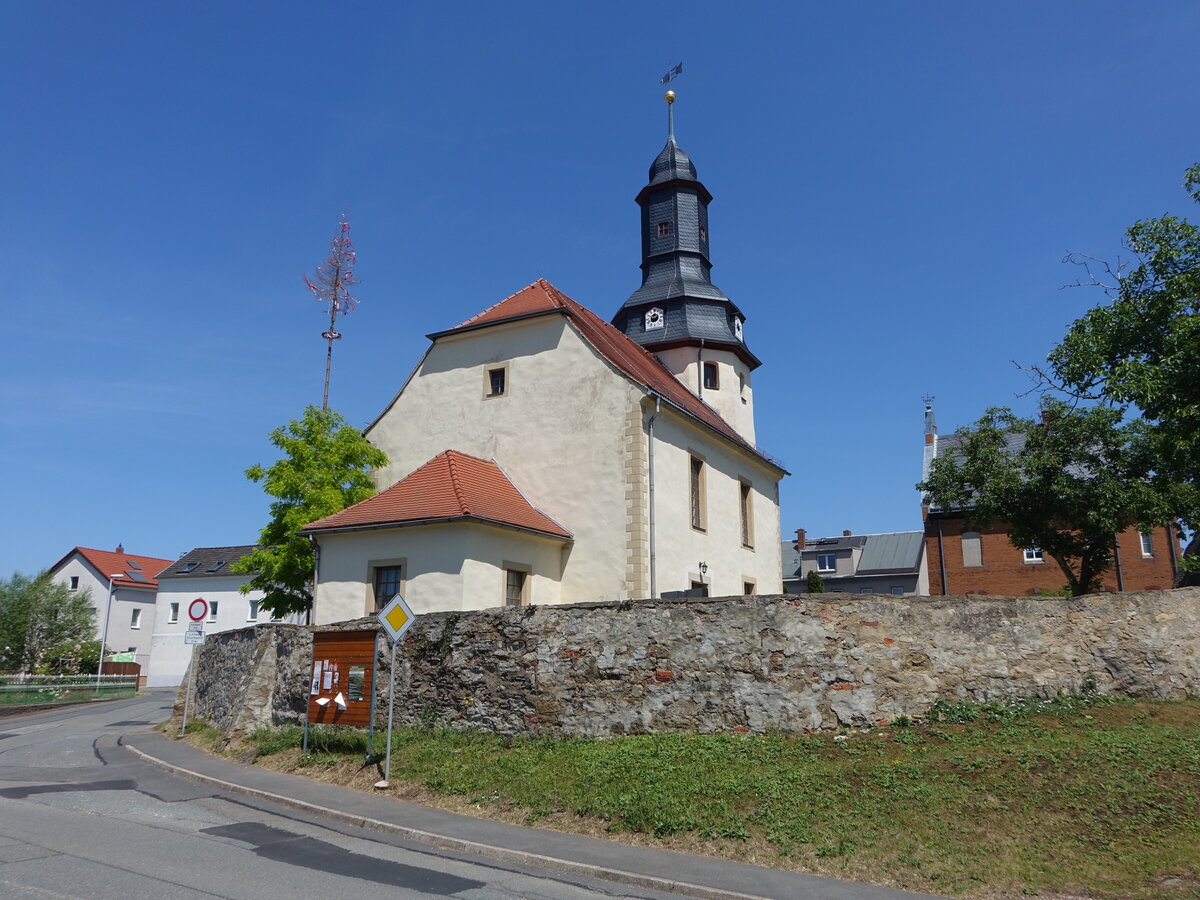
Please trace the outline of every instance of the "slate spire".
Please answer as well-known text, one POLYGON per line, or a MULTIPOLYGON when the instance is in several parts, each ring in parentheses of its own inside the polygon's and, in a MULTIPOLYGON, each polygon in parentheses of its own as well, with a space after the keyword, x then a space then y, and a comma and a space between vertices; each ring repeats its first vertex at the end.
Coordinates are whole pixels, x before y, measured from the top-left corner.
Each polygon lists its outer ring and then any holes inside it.
POLYGON ((730 349, 753 370, 760 362, 746 349, 741 328, 745 318, 733 302, 711 281, 708 205, 713 198, 698 178, 695 165, 675 140, 673 113, 674 91, 667 91, 668 135, 666 144, 649 168, 648 182, 635 199, 641 209, 642 283, 615 315, 611 323, 651 351, 692 344, 730 349))

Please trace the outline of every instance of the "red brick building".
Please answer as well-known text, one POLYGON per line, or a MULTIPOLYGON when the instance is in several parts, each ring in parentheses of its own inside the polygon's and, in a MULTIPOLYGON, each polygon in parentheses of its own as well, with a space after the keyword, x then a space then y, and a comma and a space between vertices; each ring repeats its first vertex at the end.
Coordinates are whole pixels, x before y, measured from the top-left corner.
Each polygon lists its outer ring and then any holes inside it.
MULTIPOLYGON (((1056 562, 1037 548, 1015 548, 1009 541, 1005 526, 999 522, 978 530, 969 529, 960 511, 943 512, 924 503, 925 551, 931 595, 986 594, 1016 596, 1057 590, 1066 584, 1066 578, 1056 562)), ((1107 591, 1126 591, 1167 589, 1173 586, 1177 571, 1178 547, 1168 522, 1145 533, 1130 527, 1116 536, 1117 552, 1114 564, 1103 576, 1103 589, 1107 591)), ((931 406, 927 403, 925 413, 925 442, 923 477, 928 474, 932 460, 954 443, 943 439, 940 444, 931 406)))

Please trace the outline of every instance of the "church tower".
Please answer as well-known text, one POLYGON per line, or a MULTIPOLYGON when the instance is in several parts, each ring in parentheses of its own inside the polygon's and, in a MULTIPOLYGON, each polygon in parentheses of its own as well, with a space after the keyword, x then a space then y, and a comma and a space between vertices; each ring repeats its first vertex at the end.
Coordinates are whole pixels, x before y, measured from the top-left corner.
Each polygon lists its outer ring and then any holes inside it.
POLYGON ((761 363, 745 346, 744 314, 711 280, 710 243, 708 205, 713 197, 698 179, 695 166, 675 141, 673 117, 674 91, 667 91, 669 139, 649 169, 649 181, 635 199, 641 209, 642 283, 614 316, 612 324, 655 355, 690 390, 715 409, 746 440, 754 444, 753 400, 750 375, 761 363))

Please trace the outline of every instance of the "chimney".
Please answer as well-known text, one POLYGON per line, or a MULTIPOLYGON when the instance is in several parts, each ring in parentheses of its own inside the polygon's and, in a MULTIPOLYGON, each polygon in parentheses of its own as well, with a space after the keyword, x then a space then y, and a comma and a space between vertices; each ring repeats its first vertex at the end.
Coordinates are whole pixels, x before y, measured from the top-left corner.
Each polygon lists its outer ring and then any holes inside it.
POLYGON ((123 546, 123 544, 119 543, 116 548, 115 553, 122 554, 125 552, 123 546))
POLYGON ((806 543, 806 529, 797 529, 795 532, 796 536, 795 547, 797 551, 801 551, 805 549, 806 543))
POLYGON ((843 537, 847 537, 852 536, 852 531, 850 530, 843 530, 842 535, 843 537))

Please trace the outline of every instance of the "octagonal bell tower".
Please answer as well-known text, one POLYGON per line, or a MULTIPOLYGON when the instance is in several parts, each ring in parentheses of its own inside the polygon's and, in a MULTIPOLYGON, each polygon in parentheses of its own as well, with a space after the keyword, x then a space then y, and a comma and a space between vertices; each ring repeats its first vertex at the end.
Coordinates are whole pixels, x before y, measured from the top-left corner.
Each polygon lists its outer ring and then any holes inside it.
POLYGON ((667 91, 668 141, 650 167, 648 183, 635 198, 641 209, 642 283, 612 319, 612 324, 657 356, 684 385, 712 407, 750 443, 755 443, 751 374, 761 363, 746 347, 743 312, 711 281, 710 241, 708 207, 713 197, 698 179, 695 166, 675 141, 673 117, 674 91, 667 91))

